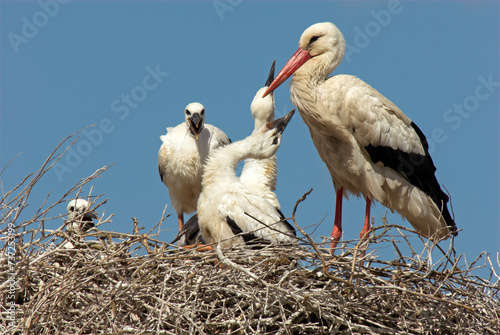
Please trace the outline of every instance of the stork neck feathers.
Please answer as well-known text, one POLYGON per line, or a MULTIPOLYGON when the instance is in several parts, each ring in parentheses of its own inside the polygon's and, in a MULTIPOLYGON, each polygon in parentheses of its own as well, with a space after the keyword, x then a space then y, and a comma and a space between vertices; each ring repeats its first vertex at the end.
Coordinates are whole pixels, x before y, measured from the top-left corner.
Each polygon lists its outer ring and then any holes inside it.
POLYGON ((230 144, 212 151, 208 158, 207 162, 204 168, 203 183, 203 187, 206 187, 207 183, 218 183, 215 181, 225 182, 228 178, 237 177, 235 170, 239 162, 248 158, 259 159, 268 158, 276 152, 268 152, 270 155, 264 154, 261 152, 262 144, 256 136, 254 136, 259 134, 254 133, 245 139, 240 141, 234 142, 230 144))
POLYGON ((336 50, 330 50, 319 55, 313 57, 309 60, 296 71, 293 76, 293 82, 302 81, 307 81, 311 84, 320 84, 327 80, 329 75, 336 69, 341 62, 343 58, 344 54, 343 49, 342 52, 336 50))
POLYGON ((262 97, 267 88, 267 85, 258 90, 252 102, 250 107, 253 118, 255 123, 254 130, 257 130, 265 124, 275 119, 275 115, 274 113, 275 107, 275 103, 274 98, 272 93, 263 98, 262 97))
POLYGON ((213 151, 209 157, 206 166, 205 164, 204 176, 203 180, 214 180, 219 177, 225 178, 229 176, 236 176, 235 170, 239 162, 248 158, 257 158, 252 154, 253 144, 248 141, 238 141, 213 151))

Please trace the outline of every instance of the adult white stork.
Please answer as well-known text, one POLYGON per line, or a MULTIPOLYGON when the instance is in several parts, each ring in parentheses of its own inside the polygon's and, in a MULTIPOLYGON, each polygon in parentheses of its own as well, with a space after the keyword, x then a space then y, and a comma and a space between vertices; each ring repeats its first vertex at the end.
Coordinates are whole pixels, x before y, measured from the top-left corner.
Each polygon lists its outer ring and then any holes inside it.
POLYGON ((279 73, 264 95, 274 91, 277 87, 293 74, 290 90, 292 103, 296 106, 309 129, 313 141, 321 158, 327 166, 332 178, 337 197, 331 249, 335 248, 342 234, 341 220, 342 198, 345 194, 344 190, 366 198, 365 222, 360 234, 361 238, 365 238, 370 230, 370 205, 373 198, 390 209, 395 210, 408 220, 421 235, 437 241, 449 237, 450 233, 456 235, 456 225, 447 208, 448 197, 442 190, 435 176, 436 169, 428 151, 428 143, 422 131, 395 105, 372 87, 356 77, 348 75, 327 76, 342 62, 345 51, 345 41, 341 32, 333 23, 316 23, 305 30, 299 41, 299 48, 279 73))
MULTIPOLYGON (((275 192, 277 179, 277 159, 275 154, 269 158, 261 159, 256 159, 250 158, 245 160, 241 175, 240 176, 240 181, 255 194, 260 196, 266 199, 277 208, 281 208, 275 192)), ((272 93, 263 98, 263 94, 274 79, 275 60, 272 65, 264 87, 260 88, 253 99, 250 107, 252 115, 254 119, 254 132, 258 131, 265 124, 275 119, 275 101, 272 93)))
POLYGON ((97 214, 93 211, 90 210, 90 205, 88 201, 83 199, 74 199, 69 202, 67 206, 67 211, 68 215, 67 219, 69 231, 73 232, 82 233, 86 232, 95 226, 93 219, 98 219, 97 214))
POLYGON ((190 213, 196 210, 197 201, 201 190, 202 170, 210 151, 232 142, 223 131, 214 126, 205 123, 205 107, 196 101, 187 105, 184 111, 186 121, 173 128, 167 128, 167 134, 160 136, 162 143, 158 153, 158 167, 161 180, 168 189, 172 207, 177 211, 179 231, 183 228, 184 220, 183 213, 190 213))
POLYGON ((220 243, 221 247, 229 247, 235 245, 256 242, 269 242, 273 243, 284 242, 292 243, 297 242, 294 228, 284 220, 283 214, 267 200, 256 194, 243 184, 234 171, 240 161, 248 158, 259 159, 269 158, 276 153, 281 141, 281 135, 293 115, 293 110, 282 118, 275 120, 264 125, 245 139, 225 146, 213 151, 210 155, 205 166, 202 183, 203 188, 198 201, 198 220, 203 239, 207 243, 220 243))

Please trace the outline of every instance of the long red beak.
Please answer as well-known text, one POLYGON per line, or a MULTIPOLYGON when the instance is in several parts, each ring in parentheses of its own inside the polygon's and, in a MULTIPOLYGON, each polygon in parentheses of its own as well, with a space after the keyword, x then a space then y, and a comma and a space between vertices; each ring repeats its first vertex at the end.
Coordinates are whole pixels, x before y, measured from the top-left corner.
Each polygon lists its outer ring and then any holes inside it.
POLYGON ((285 81, 299 68, 308 60, 311 58, 309 51, 299 48, 285 65, 264 93, 263 97, 267 96, 268 94, 272 92, 285 81))

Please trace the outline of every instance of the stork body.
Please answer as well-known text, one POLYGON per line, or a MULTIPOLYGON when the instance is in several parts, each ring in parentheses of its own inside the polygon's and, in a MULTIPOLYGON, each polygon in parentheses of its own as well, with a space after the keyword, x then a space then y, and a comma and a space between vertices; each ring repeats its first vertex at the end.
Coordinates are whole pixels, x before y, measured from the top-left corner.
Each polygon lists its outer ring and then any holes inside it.
MULTIPOLYGON (((275 193, 277 177, 277 162, 276 155, 272 155, 270 158, 258 159, 249 158, 245 160, 240 178, 240 182, 243 184, 256 195, 261 197, 270 202, 273 206, 279 210, 281 209, 278 199, 275 193)), ((261 97, 274 78, 275 62, 273 62, 265 84, 263 87, 258 90, 253 99, 250 107, 252 115, 254 119, 254 131, 256 131, 269 122, 275 120, 275 102, 273 94, 261 97)), ((205 244, 200 232, 198 218, 196 214, 186 222, 184 227, 177 236, 171 243, 181 240, 181 246, 186 246, 199 243, 205 244)))
POLYGON ((203 178, 203 188, 198 201, 198 220, 203 239, 207 243, 218 243, 224 247, 247 243, 257 240, 273 243, 282 242, 296 242, 295 231, 291 225, 285 221, 282 213, 271 202, 257 194, 241 182, 235 171, 237 164, 244 159, 264 159, 273 156, 278 149, 281 139, 281 134, 292 117, 293 111, 284 117, 266 124, 245 139, 220 148, 212 152, 205 167, 203 178))
POLYGON ((409 221, 421 235, 437 240, 448 237, 450 232, 456 234, 456 225, 447 208, 448 197, 441 189, 435 175, 436 169, 428 151, 428 143, 423 133, 398 107, 369 85, 356 77, 348 75, 328 76, 342 60, 345 50, 345 42, 341 33, 335 25, 329 22, 312 25, 301 36, 298 50, 280 72, 265 94, 271 92, 293 74, 290 91, 291 99, 308 127, 314 144, 321 158, 328 167, 337 195, 335 222, 332 234, 332 249, 337 245, 342 233, 341 220, 342 198, 347 192, 364 196, 367 202, 364 226, 360 235, 363 239, 370 230, 369 216, 371 201, 376 200, 385 206, 398 212, 409 221))
POLYGON ((83 199, 74 199, 69 202, 67 206, 67 210, 68 216, 67 220, 68 224, 68 228, 71 232, 84 233, 86 232, 95 226, 93 219, 98 219, 97 214, 93 211, 90 210, 90 205, 88 201, 83 199))
POLYGON ((198 198, 201 191, 201 183, 203 167, 211 150, 230 143, 230 140, 223 131, 212 125, 204 123, 205 110, 202 104, 194 102, 186 106, 185 112, 185 122, 173 128, 167 128, 167 134, 160 136, 162 144, 158 153, 158 167, 161 180, 168 189, 172 207, 177 211, 179 231, 183 228, 184 220, 183 215, 195 211, 198 198))
MULTIPOLYGON (((250 158, 245 160, 240 179, 243 184, 255 194, 261 196, 267 200, 277 208, 281 208, 275 192, 277 179, 277 159, 275 154, 269 158, 257 159, 250 158)), ((252 115, 254 119, 254 132, 258 131, 265 124, 275 119, 275 102, 273 94, 262 97, 264 92, 273 80, 274 76, 275 62, 273 62, 266 82, 264 87, 260 88, 253 99, 250 107, 252 115)))

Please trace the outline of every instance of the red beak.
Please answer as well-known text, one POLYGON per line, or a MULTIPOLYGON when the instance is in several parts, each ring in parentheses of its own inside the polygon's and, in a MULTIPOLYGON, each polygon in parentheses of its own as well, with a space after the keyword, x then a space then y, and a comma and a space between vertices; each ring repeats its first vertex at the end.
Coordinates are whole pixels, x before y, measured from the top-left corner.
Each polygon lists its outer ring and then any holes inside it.
POLYGON ((308 60, 311 58, 309 51, 299 48, 285 65, 264 93, 263 97, 267 96, 268 94, 272 92, 285 81, 299 68, 308 60))

